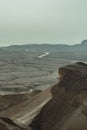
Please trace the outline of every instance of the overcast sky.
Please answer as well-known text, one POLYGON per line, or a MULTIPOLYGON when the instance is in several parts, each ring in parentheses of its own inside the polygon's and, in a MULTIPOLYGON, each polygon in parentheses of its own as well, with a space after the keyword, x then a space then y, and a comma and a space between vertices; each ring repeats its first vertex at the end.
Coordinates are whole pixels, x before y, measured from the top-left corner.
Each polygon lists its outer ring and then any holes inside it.
POLYGON ((87 38, 87 0, 0 0, 0 45, 17 44, 36 43, 60 43, 71 44, 80 43, 82 40, 87 38))

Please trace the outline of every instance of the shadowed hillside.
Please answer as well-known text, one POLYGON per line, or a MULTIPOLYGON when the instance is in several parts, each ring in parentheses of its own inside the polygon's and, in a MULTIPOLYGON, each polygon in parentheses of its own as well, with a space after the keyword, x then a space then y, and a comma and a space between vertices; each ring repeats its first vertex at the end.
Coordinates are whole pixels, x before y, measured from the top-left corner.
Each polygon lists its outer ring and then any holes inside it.
POLYGON ((32 120, 31 126, 33 130, 84 130, 82 129, 87 130, 87 65, 83 63, 79 62, 79 63, 74 64, 63 67, 59 69, 60 78, 60 82, 52 88, 51 92, 53 96, 51 100, 44 106, 38 116, 37 115, 33 121, 32 120))

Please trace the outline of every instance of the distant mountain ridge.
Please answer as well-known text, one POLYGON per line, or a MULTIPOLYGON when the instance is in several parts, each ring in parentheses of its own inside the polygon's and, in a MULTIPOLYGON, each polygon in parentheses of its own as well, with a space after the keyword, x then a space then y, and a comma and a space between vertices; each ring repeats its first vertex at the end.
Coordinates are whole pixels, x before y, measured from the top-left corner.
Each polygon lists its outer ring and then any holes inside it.
POLYGON ((83 40, 81 43, 81 44, 70 45, 60 44, 32 44, 18 45, 13 45, 6 47, 3 48, 10 49, 16 49, 21 50, 28 49, 25 51, 29 50, 32 50, 43 51, 41 50, 46 51, 51 51, 49 52, 56 51, 80 51, 87 50, 87 40, 83 40))

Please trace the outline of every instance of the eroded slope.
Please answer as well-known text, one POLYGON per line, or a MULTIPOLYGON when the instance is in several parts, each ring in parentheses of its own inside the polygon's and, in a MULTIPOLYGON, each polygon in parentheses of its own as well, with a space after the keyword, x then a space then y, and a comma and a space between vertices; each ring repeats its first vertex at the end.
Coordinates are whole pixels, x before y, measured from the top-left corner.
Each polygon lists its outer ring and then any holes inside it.
POLYGON ((53 96, 51 100, 44 106, 38 116, 32 121, 31 126, 33 130, 84 130, 82 129, 87 130, 87 65, 79 62, 79 63, 74 64, 63 67, 59 69, 60 78, 60 82, 52 88, 51 92, 53 96))

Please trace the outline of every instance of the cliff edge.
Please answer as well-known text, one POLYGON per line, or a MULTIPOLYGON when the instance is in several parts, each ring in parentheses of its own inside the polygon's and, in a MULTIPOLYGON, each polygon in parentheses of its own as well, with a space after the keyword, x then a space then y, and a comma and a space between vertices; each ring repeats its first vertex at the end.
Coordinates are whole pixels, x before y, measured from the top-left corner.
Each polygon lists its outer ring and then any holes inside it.
POLYGON ((52 88, 51 91, 52 95, 52 99, 42 108, 39 114, 35 117, 30 126, 31 126, 32 130, 84 130, 82 129, 87 130, 87 64, 86 64, 80 62, 62 67, 59 69, 60 79, 59 83, 52 88))

